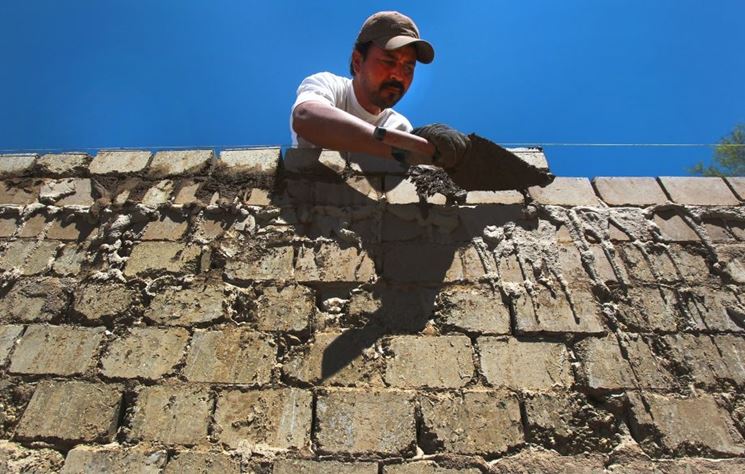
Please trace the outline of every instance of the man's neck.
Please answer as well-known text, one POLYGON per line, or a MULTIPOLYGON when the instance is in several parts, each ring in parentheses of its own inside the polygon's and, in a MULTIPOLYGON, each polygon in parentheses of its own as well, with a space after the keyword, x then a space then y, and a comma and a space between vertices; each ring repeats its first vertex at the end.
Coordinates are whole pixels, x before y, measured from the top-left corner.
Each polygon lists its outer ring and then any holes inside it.
POLYGON ((354 77, 352 81, 353 85, 353 90, 358 103, 368 112, 374 115, 379 115, 382 111, 382 109, 376 106, 369 101, 361 92, 359 83, 357 77, 354 77))

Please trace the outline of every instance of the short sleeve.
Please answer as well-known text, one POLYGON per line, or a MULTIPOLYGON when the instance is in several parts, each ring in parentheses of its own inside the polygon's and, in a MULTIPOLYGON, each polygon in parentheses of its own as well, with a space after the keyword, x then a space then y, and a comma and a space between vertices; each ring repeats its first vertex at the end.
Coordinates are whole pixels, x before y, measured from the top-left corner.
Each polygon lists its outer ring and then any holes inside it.
POLYGON ((309 101, 321 101, 327 103, 333 107, 337 107, 341 95, 343 84, 340 83, 339 78, 329 73, 317 73, 306 78, 302 81, 297 90, 297 97, 292 109, 301 103, 309 101))

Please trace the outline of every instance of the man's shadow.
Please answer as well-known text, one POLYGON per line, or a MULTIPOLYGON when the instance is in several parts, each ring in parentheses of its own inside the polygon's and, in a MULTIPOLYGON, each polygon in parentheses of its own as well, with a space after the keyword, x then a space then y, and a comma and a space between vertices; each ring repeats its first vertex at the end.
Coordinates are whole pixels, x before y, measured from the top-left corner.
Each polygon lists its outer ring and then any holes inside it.
MULTIPOLYGON (((412 194, 412 185, 405 180, 406 169, 395 162, 385 162, 372 158, 370 162, 379 170, 382 165, 389 173, 385 174, 359 173, 362 162, 344 160, 341 153, 312 149, 290 148, 283 153, 283 168, 278 175, 271 204, 281 209, 280 214, 288 221, 297 220, 298 210, 324 206, 374 210, 373 222, 381 224, 376 231, 355 230, 355 222, 336 217, 343 225, 338 226, 296 225, 295 234, 300 237, 331 239, 342 248, 357 247, 361 254, 367 254, 375 263, 377 279, 372 283, 344 282, 337 284, 337 294, 342 295, 359 286, 371 291, 371 298, 359 305, 349 302, 359 310, 347 315, 347 324, 353 327, 344 331, 327 346, 322 356, 321 371, 322 383, 346 367, 386 335, 419 334, 433 317, 437 296, 446 284, 460 281, 469 267, 463 262, 465 249, 471 245, 474 237, 480 237, 485 227, 519 221, 523 214, 522 205, 502 205, 450 206, 428 203, 412 194), (309 198, 308 186, 313 187, 309 198)), ((475 282, 487 272, 482 267, 479 274, 468 275, 468 281, 475 282)), ((498 289, 495 298, 502 299, 498 289)))

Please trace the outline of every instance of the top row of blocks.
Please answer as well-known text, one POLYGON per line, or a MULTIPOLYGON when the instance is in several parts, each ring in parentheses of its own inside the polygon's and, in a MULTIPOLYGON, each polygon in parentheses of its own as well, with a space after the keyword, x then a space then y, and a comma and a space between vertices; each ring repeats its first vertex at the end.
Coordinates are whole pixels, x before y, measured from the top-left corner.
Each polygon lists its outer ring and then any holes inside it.
MULTIPOLYGON (((140 176, 156 179, 180 176, 203 176, 211 173, 234 178, 248 176, 275 176, 282 154, 279 147, 248 149, 222 150, 217 158, 212 150, 159 151, 109 150, 100 151, 94 158, 85 153, 35 154, 12 154, 0 155, 0 178, 31 176, 37 177, 102 176, 140 176)), ((649 206, 673 202, 684 205, 725 206, 740 205, 745 199, 745 177, 718 178, 714 177, 599 177, 595 179, 559 177, 550 186, 529 188, 529 194, 536 203, 563 206, 649 206)), ((303 149, 290 149, 285 153, 283 166, 289 171, 315 175, 321 168, 339 174, 346 164, 338 152, 303 149)), ((384 171, 391 174, 402 174, 403 168, 384 171)))

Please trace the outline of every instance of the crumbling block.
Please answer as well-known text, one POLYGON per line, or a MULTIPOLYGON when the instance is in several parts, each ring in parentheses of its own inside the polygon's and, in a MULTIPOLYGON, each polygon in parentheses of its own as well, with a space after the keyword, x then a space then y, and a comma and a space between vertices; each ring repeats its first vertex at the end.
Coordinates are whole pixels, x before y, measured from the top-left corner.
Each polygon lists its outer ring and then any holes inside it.
POLYGON ((27 328, 16 349, 11 359, 10 372, 21 374, 49 374, 66 376, 86 373, 95 365, 97 352, 102 339, 105 328, 84 328, 61 326, 32 325, 27 328))
POLYGON ((420 397, 423 425, 419 443, 424 452, 432 454, 444 451, 449 453, 468 454, 477 454, 488 456, 500 454, 520 445, 524 442, 519 403, 516 396, 505 392, 479 391, 467 391, 462 393, 437 395, 433 394, 420 397))
POLYGON ((145 474, 155 474, 160 473, 167 460, 167 451, 142 448, 127 448, 119 446, 114 447, 78 446, 68 452, 62 474, 70 473, 97 472, 135 472, 145 474))
POLYGON ((301 459, 282 459, 274 461, 273 474, 314 474, 327 472, 337 474, 378 474, 378 465, 374 462, 363 462, 357 461, 353 463, 349 462, 342 462, 330 460, 324 461, 317 461, 301 459))
POLYGON ((7 358, 24 329, 23 325, 0 325, 0 366, 4 365, 7 358))
POLYGON ((42 381, 38 386, 15 432, 15 438, 21 440, 42 440, 69 444, 85 442, 95 442, 106 443, 111 441, 116 431, 122 395, 120 386, 73 381, 68 382, 42 381))
POLYGON ((414 414, 414 397, 412 392, 380 390, 340 390, 327 391, 319 395, 316 405, 316 424, 315 433, 319 453, 377 453, 383 455, 396 455, 413 454, 416 443, 416 430, 414 414))
POLYGON ((312 417, 312 395, 310 391, 290 388, 243 392, 238 390, 228 390, 221 393, 218 400, 215 416, 216 430, 221 441, 233 448, 242 449, 263 446, 276 449, 309 449, 312 417))
POLYGON ((610 335, 603 338, 588 338, 581 341, 575 346, 575 353, 581 362, 578 374, 583 385, 593 390, 618 390, 636 387, 636 382, 630 364, 623 356, 615 336, 610 335))
POLYGON ((228 383, 241 384, 264 385, 269 383, 272 369, 276 362, 276 348, 272 340, 261 334, 242 328, 230 327, 223 330, 195 330, 185 367, 183 372, 187 379, 194 382, 228 383))
POLYGON ((261 148, 237 150, 225 150, 220 152, 219 159, 216 163, 215 169, 215 173, 229 177, 233 179, 240 179, 249 176, 273 176, 276 174, 280 156, 280 148, 261 148))
POLYGON ((183 216, 172 213, 170 214, 162 214, 159 219, 150 223, 146 226, 141 238, 144 240, 165 240, 176 241, 181 239, 187 231, 189 223, 187 219, 183 216))
POLYGON ((745 453, 745 444, 742 437, 733 425, 728 413, 709 395, 704 395, 694 398, 680 399, 649 393, 638 394, 634 392, 629 394, 631 404, 632 426, 636 437, 650 443, 656 441, 665 451, 680 453, 690 452, 697 453, 702 451, 718 455, 741 456, 745 453), (659 438, 655 440, 651 437, 653 432, 659 433, 659 438))
POLYGON ((39 200, 45 203, 52 204, 59 207, 68 206, 77 206, 88 207, 93 205, 94 201, 92 191, 91 180, 86 178, 63 178, 59 179, 49 179, 45 180, 39 192, 39 200))
POLYGON ((140 440, 158 442, 169 445, 194 445, 206 443, 212 402, 208 388, 200 385, 160 385, 144 387, 140 392, 132 415, 131 430, 129 436, 133 441, 140 440))
POLYGON ((536 473, 595 474, 605 471, 606 456, 592 453, 572 456, 563 456, 551 450, 544 450, 537 448, 526 448, 513 455, 502 457, 490 464, 490 472, 496 474, 511 474, 519 472, 536 473))
POLYGON ((230 280, 242 282, 260 280, 290 280, 293 276, 293 247, 287 246, 285 247, 270 247, 260 250, 252 249, 252 252, 242 253, 228 260, 225 267, 225 276, 230 280))
POLYGON ((166 474, 199 473, 207 473, 212 472, 224 474, 241 474, 240 458, 231 456, 222 452, 196 450, 197 451, 189 451, 177 452, 174 457, 170 457, 163 473, 166 474))
POLYGON ((300 282, 363 282, 372 281, 376 275, 374 263, 366 251, 351 246, 345 248, 335 244, 324 244, 317 250, 304 247, 299 247, 295 268, 295 279, 300 282))
POLYGON ((2 440, 0 443, 0 472, 13 473, 33 473, 58 472, 62 467, 65 458, 57 451, 50 449, 27 449, 18 444, 2 440))
MULTIPOLYGON (((373 337, 368 337, 368 332, 363 329, 351 329, 344 332, 315 333, 314 341, 310 343, 308 348, 291 354, 283 365, 283 370, 289 377, 306 383, 350 386, 357 385, 384 386, 381 371, 382 360, 375 348, 373 337)), ((371 335, 377 338, 378 333, 371 335)))
POLYGON ((568 352, 564 344, 548 342, 528 341, 523 342, 513 338, 487 337, 480 337, 477 341, 480 352, 481 363, 483 372, 490 385, 497 387, 504 387, 516 390, 548 390, 558 387, 568 387, 572 385, 573 380, 568 352))
POLYGON ((0 259, 0 270, 6 271, 18 269, 22 275, 36 275, 45 272, 52 263, 57 252, 57 248, 61 242, 49 240, 37 241, 17 240, 9 243, 0 259))
POLYGON ((40 192, 41 180, 4 180, 0 182, 0 205, 19 205, 23 206, 31 204, 37 201, 40 192))
POLYGON ((146 274, 159 273, 196 273, 201 250, 198 246, 173 242, 141 242, 133 247, 125 268, 124 274, 129 277, 146 274))
POLYGON ((53 278, 42 278, 40 279, 23 279, 16 282, 12 289, 0 300, 0 320, 27 322, 47 322, 58 318, 63 312, 67 305, 67 295, 65 291, 63 281, 53 278))
POLYGON ((142 378, 156 380, 162 377, 171 370, 180 360, 189 338, 189 333, 184 329, 179 328, 163 329, 145 327, 143 328, 132 328, 127 336, 114 340, 109 346, 107 354, 102 357, 102 372, 106 377, 117 378, 142 378))
POLYGON ((138 297, 136 291, 123 285, 110 282, 104 284, 98 284, 92 283, 86 284, 79 288, 75 293, 74 310, 90 321, 103 321, 123 314, 127 314, 137 302, 138 297))
POLYGON ((452 327, 458 330, 471 333, 494 334, 510 334, 510 308, 503 303, 500 292, 487 287, 477 286, 461 286, 448 288, 440 293, 441 308, 438 312, 438 321, 446 327, 452 327))
POLYGON ((266 287, 255 301, 256 311, 255 315, 258 329, 264 331, 282 331, 301 332, 308 328, 310 318, 314 312, 315 304, 313 291, 306 287, 299 285, 290 285, 281 288, 273 287, 266 287))
POLYGON ((168 287, 155 295, 150 304, 146 309, 144 315, 147 319, 157 324, 192 327, 190 326, 214 322, 223 317, 223 289, 222 285, 214 283, 196 284, 187 288, 178 288, 168 287))
POLYGON ((474 377, 473 350, 468 337, 455 335, 434 337, 404 336, 392 337, 387 344, 387 350, 389 354, 385 374, 385 380, 388 385, 395 387, 459 388, 468 383, 474 377), (422 361, 435 361, 439 361, 434 364, 423 364, 422 361))

